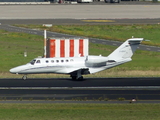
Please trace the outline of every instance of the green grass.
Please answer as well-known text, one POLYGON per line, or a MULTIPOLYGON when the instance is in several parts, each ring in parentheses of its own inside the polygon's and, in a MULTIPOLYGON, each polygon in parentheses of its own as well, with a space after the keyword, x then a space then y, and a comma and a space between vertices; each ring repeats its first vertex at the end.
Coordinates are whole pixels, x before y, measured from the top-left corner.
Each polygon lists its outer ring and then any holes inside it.
POLYGON ((46 29, 50 31, 61 32, 61 33, 65 33, 82 36, 98 38, 106 39, 111 40, 124 41, 129 38, 133 37, 132 36, 137 37, 146 38, 144 39, 151 40, 150 42, 144 42, 144 44, 156 46, 160 46, 160 35, 159 33, 160 29, 160 25, 54 25, 54 26, 49 28, 41 26, 42 25, 17 25, 15 26, 20 26, 29 28, 46 29))
POLYGON ((0 72, 6 72, 11 68, 17 66, 15 65, 20 65, 30 61, 31 60, 39 55, 42 55, 43 51, 43 37, 41 36, 32 35, 23 33, 17 33, 9 32, 2 30, 0 30, 0 53, 1 59, 0 66, 0 72), (28 55, 28 57, 24 58, 24 51, 27 51, 28 55))
POLYGON ((159 112, 160 110, 160 104, 0 104, 0 119, 3 120, 53 120, 51 119, 58 120, 159 120, 160 118, 159 112))

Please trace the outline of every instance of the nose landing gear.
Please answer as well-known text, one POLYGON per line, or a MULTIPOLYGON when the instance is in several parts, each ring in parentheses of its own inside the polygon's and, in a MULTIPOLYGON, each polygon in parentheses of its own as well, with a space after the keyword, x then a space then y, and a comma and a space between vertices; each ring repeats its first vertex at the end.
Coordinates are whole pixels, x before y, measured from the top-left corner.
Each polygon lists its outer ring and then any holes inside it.
POLYGON ((27 75, 25 75, 21 78, 24 80, 28 79, 27 78, 27 75))

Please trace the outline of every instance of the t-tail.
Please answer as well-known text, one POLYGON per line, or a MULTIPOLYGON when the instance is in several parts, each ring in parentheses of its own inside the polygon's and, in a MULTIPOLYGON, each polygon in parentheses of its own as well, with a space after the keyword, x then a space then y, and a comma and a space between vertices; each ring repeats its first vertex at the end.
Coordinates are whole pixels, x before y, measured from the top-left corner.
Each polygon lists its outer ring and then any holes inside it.
POLYGON ((131 61, 131 58, 134 53, 138 47, 140 43, 145 39, 143 38, 132 38, 127 40, 115 50, 111 53, 108 57, 109 60, 113 60, 117 61, 127 59, 125 60, 129 59, 128 60, 130 59, 131 61))

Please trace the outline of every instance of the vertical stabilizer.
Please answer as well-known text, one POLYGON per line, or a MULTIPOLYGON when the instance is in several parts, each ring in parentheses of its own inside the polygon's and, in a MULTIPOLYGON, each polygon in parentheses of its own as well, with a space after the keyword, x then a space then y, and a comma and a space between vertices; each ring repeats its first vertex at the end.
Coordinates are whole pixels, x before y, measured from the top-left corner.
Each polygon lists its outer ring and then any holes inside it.
POLYGON ((117 60, 122 59, 131 58, 135 51, 139 45, 144 39, 142 38, 132 38, 127 40, 115 50, 108 56, 109 60, 117 60))

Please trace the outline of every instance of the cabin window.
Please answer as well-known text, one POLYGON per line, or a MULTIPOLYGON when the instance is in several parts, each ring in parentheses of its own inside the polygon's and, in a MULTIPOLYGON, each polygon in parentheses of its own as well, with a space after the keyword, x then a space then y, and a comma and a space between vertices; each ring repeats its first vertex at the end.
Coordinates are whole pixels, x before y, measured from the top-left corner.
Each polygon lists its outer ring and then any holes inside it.
POLYGON ((61 62, 64 62, 64 60, 61 60, 61 62))
POLYGON ((34 64, 36 60, 35 59, 30 62, 32 66, 33 64, 34 66, 34 64))
POLYGON ((46 63, 49 63, 48 59, 47 61, 46 59, 46 63))
POLYGON ((57 64, 59 61, 60 60, 56 60, 57 64))
POLYGON ((69 60, 66 60, 66 62, 69 62, 69 60))
POLYGON ((74 59, 69 60, 72 62, 73 60, 74 59))
POLYGON ((51 63, 54 63, 54 60, 51 60, 51 63))
POLYGON ((40 60, 37 60, 36 63, 40 63, 40 60))

